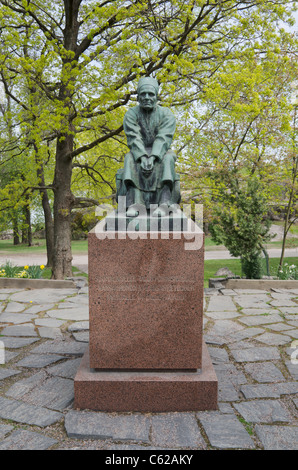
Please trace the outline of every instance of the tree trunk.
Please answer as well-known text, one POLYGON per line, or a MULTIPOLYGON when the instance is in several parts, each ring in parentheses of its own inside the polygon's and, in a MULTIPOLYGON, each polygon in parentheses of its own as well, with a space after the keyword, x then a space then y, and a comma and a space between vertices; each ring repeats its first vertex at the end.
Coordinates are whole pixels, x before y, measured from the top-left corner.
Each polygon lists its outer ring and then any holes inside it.
POLYGON ((295 190, 295 185, 297 176, 298 168, 298 157, 294 156, 293 158, 293 162, 292 177, 291 187, 289 196, 289 200, 287 206, 287 207, 284 224, 284 231, 282 243, 281 255, 280 257, 278 270, 282 269, 284 258, 285 252, 286 240, 288 233, 292 223, 291 223, 290 219, 291 217, 291 213, 295 199, 296 195, 295 190))
POLYGON ((28 246, 32 246, 32 233, 31 218, 31 214, 29 206, 25 205, 24 210, 25 225, 22 230, 22 244, 27 244, 28 246))
POLYGON ((13 219, 13 246, 18 245, 20 244, 19 231, 18 224, 18 220, 17 216, 14 216, 13 219))
POLYGON ((74 200, 71 190, 72 160, 66 157, 73 145, 73 136, 67 135, 62 139, 58 139, 56 153, 56 162, 54 182, 54 245, 53 268, 53 279, 63 279, 72 275, 71 231, 71 211, 74 200))
POLYGON ((36 145, 34 145, 35 152, 36 156, 37 170, 37 176, 39 180, 40 188, 41 186, 40 192, 45 222, 45 231, 47 254, 47 267, 53 268, 54 250, 54 225, 52 213, 51 209, 47 189, 41 189, 45 187, 44 167, 39 158, 38 149, 36 145))
POLYGON ((42 201, 42 205, 44 213, 45 225, 46 249, 47 247, 47 267, 53 268, 54 250, 54 226, 52 214, 48 196, 47 190, 40 190, 42 201))
MULTIPOLYGON (((64 75, 59 92, 59 99, 63 104, 65 112, 65 119, 64 124, 67 129, 64 133, 59 135, 57 139, 54 184, 54 251, 52 277, 55 279, 62 279, 72 275, 71 231, 71 210, 75 199, 71 191, 72 161, 71 155, 74 148, 74 129, 72 121, 73 110, 72 99, 72 91, 75 86, 75 75, 68 72, 73 67, 72 62, 73 58, 63 57, 62 75, 64 75), (68 74, 69 80, 64 79, 68 74), (68 116, 66 112, 67 108, 69 111, 68 116)), ((67 51, 75 52, 77 47, 77 42, 79 27, 78 17, 80 5, 82 0, 64 0, 65 13, 64 46, 67 51)))

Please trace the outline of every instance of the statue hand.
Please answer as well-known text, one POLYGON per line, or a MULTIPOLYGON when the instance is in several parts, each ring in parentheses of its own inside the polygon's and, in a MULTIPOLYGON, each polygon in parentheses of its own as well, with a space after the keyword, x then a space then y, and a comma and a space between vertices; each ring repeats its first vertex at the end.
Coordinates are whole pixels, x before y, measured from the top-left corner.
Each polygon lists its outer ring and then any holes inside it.
POLYGON ((150 157, 144 156, 142 156, 141 159, 141 167, 144 172, 151 172, 153 169, 155 157, 153 156, 148 156, 150 157))

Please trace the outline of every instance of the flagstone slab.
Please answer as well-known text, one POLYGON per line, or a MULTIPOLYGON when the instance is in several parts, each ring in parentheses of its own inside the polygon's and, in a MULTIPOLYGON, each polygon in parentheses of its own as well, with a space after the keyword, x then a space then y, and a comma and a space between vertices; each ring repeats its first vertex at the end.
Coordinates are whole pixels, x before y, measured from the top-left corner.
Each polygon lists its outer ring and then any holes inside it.
POLYGON ((75 322, 70 325, 69 324, 68 331, 71 332, 80 331, 84 331, 89 330, 89 321, 78 321, 80 322, 75 322))
POLYGON ((72 334, 75 340, 79 342, 89 343, 89 331, 80 331, 78 332, 73 332, 72 334))
MULTIPOLYGON (((290 361, 286 361, 285 364, 290 374, 293 378, 293 379, 298 380, 298 364, 295 364, 290 361)), ((297 357, 295 354, 295 358, 297 359, 297 357)))
POLYGON ((18 302, 44 304, 51 303, 55 304, 63 299, 64 299, 71 295, 77 294, 77 289, 73 288, 67 289, 44 288, 42 289, 35 289, 18 292, 11 295, 10 300, 18 302))
POLYGON ((4 368, 0 367, 0 380, 2 380, 7 378, 21 373, 21 371, 13 369, 8 368, 4 368))
POLYGON ((245 371, 255 380, 260 383, 265 383, 282 382, 286 380, 282 373, 273 363, 269 362, 263 363, 250 363, 244 365, 245 371))
POLYGON ((0 418, 22 423, 36 426, 45 427, 55 423, 60 420, 63 416, 62 414, 56 411, 49 410, 45 408, 36 406, 18 401, 0 397, 0 418))
MULTIPOLYGON (((67 309, 78 308, 78 303, 66 301, 61 301, 57 306, 59 310, 62 309, 67 309)), ((86 304, 83 304, 84 307, 86 307, 86 304)), ((83 305, 79 305, 80 308, 83 305)))
POLYGON ((149 435, 150 431, 150 421, 149 416, 142 414, 111 414, 107 413, 70 410, 65 417, 65 427, 68 437, 80 439, 112 439, 116 441, 127 440, 147 442, 149 443, 150 439, 149 435))
POLYGON ((10 432, 14 429, 14 427, 10 425, 0 424, 0 439, 2 439, 10 432))
POLYGON ((234 311, 214 311, 216 312, 210 311, 211 312, 208 311, 204 314, 209 318, 211 318, 215 320, 225 320, 235 318, 240 316, 241 314, 240 312, 234 311))
POLYGON ((47 303, 43 304, 37 304, 33 305, 27 309, 26 308, 26 313, 35 314, 42 312, 45 312, 54 308, 55 304, 53 303, 47 303))
POLYGON ((233 384, 237 385, 242 384, 246 384, 247 380, 242 370, 237 369, 235 365, 231 363, 217 363, 219 364, 214 364, 214 368, 219 382, 220 384, 225 383, 233 384))
POLYGON ((21 354, 21 352, 19 351, 16 352, 14 351, 5 350, 5 364, 9 363, 12 359, 16 358, 17 356, 21 354))
POLYGON ((287 331, 289 335, 292 332, 287 330, 294 330, 295 326, 283 323, 273 323, 275 324, 270 324, 270 326, 267 326, 268 329, 279 332, 286 331, 287 331))
POLYGON ((74 378, 78 370, 79 366, 81 362, 81 358, 77 358, 75 359, 69 359, 65 361, 64 362, 53 366, 49 366, 47 369, 47 373, 51 375, 72 379, 74 378))
POLYGON ((222 336, 226 336, 240 330, 244 329, 244 326, 240 325, 237 323, 231 320, 217 320, 212 327, 208 329, 208 333, 209 335, 222 336))
POLYGON ((233 341, 238 341, 250 338, 256 337, 256 336, 261 334, 264 333, 264 329, 263 328, 259 328, 251 327, 250 328, 246 328, 231 334, 229 338, 228 342, 233 341))
POLYGON ((47 378, 47 373, 43 370, 36 373, 18 381, 13 384, 6 392, 6 396, 16 399, 21 399, 25 395, 35 388, 39 388, 42 384, 47 378))
POLYGON ((64 320, 60 320, 52 318, 47 318, 38 318, 34 320, 35 325, 42 327, 56 328, 60 328, 65 322, 64 320))
POLYGON ((298 393, 298 382, 284 382, 286 383, 262 384, 246 384, 241 386, 240 390, 246 399, 261 398, 279 398, 284 395, 289 395, 293 394, 298 393))
POLYGON ((252 316, 259 315, 264 316, 279 313, 279 310, 275 309, 273 309, 269 306, 264 307, 266 308, 243 308, 241 311, 242 314, 246 316, 249 315, 254 315, 252 316))
POLYGON ((152 416, 152 422, 151 439, 153 445, 157 445, 161 447, 173 449, 174 448, 188 448, 192 449, 197 448, 205 448, 206 446, 205 442, 202 437, 200 432, 195 414, 185 413, 164 413, 152 416))
POLYGON ((69 297, 67 300, 67 302, 76 304, 77 305, 89 305, 89 297, 87 294, 83 294, 82 295, 81 290, 77 296, 69 297))
POLYGON ((23 303, 15 302, 9 302, 6 307, 4 311, 6 313, 13 313, 11 312, 17 313, 21 312, 25 309, 27 305, 23 303))
POLYGON ((34 325, 30 324, 30 325, 25 324, 27 325, 17 326, 8 326, 4 328, 1 332, 1 335, 7 336, 26 337, 31 337, 38 336, 36 331, 34 325))
POLYGON ((245 421, 253 423, 265 423, 286 422, 290 422, 292 419, 290 412, 286 409, 284 405, 277 400, 253 400, 255 401, 250 401, 238 403, 234 403, 234 406, 238 412, 242 415, 245 421))
POLYGON ((55 339, 58 338, 63 338, 63 335, 60 329, 60 328, 47 327, 43 326, 45 327, 39 327, 38 330, 39 335, 43 338, 55 339))
POLYGON ((62 354, 69 355, 82 356, 86 349, 86 344, 74 341, 75 340, 69 341, 54 340, 52 341, 47 341, 32 349, 30 353, 38 354, 45 353, 62 354))
POLYGON ((3 301, 7 300, 8 299, 10 294, 8 293, 0 293, 0 302, 3 301))
POLYGON ((295 296, 297 295, 292 292, 281 292, 277 293, 275 292, 271 292, 270 294, 273 299, 278 300, 282 300, 287 299, 285 300, 291 299, 297 297, 295 296))
POLYGON ((5 288, 1 288, 0 290, 0 294, 10 294, 20 292, 25 292, 25 291, 22 287, 21 289, 16 287, 7 288, 9 287, 5 288))
POLYGON ((298 315, 298 306, 294 307, 279 307, 279 310, 283 313, 289 315, 298 315))
POLYGON ((235 297, 234 299, 236 303, 237 304, 241 307, 246 309, 247 308, 256 308, 263 309, 270 308, 270 307, 267 303, 270 299, 271 298, 267 295, 263 294, 257 295, 240 295, 235 297))
POLYGON ((208 350, 213 364, 220 363, 224 362, 227 363, 229 362, 229 358, 228 354, 226 350, 222 348, 219 348, 209 347, 208 350))
POLYGON ((271 305, 275 307, 296 307, 297 305, 296 303, 289 299, 281 299, 277 300, 274 300, 270 302, 270 306, 271 305))
POLYGON ((58 442, 54 439, 39 433, 27 430, 21 429, 14 432, 0 443, 0 450, 47 450, 58 442))
POLYGON ((58 355, 52 354, 47 354, 49 355, 44 354, 38 355, 34 354, 30 354, 24 358, 18 362, 17 361, 16 366, 32 368, 42 368, 60 360, 65 358, 66 357, 58 355))
POLYGON ((50 409, 58 411, 62 411, 70 405, 73 401, 74 397, 74 393, 73 380, 68 379, 60 377, 53 376, 49 377, 37 388, 32 389, 32 390, 21 398, 26 401, 26 402, 37 406, 50 408, 50 409))
POLYGON ((245 428, 235 416, 231 414, 222 414, 218 412, 199 412, 197 416, 204 429, 212 447, 223 449, 244 449, 255 448, 254 443, 245 428))
POLYGON ((78 321, 89 320, 89 308, 84 306, 79 307, 62 309, 57 309, 49 310, 47 313, 48 316, 52 318, 56 318, 61 320, 72 321, 78 321))
POLYGON ((292 338, 298 339, 298 329, 292 329, 294 330, 289 330, 286 332, 288 336, 289 335, 292 338))
POLYGON ((291 342, 291 337, 284 334, 272 333, 267 332, 257 337, 256 338, 257 341, 270 345, 278 346, 287 344, 287 343, 291 342))
POLYGON ((266 325, 272 323, 276 323, 281 321, 281 316, 276 313, 277 314, 267 315, 258 315, 244 316, 240 318, 239 319, 240 322, 245 324, 248 326, 266 325))
POLYGON ((234 288, 233 290, 239 295, 243 294, 248 295, 255 295, 268 294, 268 292, 267 290, 255 289, 248 289, 234 288))
POLYGON ((2 313, 0 316, 0 323, 6 323, 21 324, 30 322, 34 319, 38 317, 37 316, 33 314, 23 313, 2 313))
POLYGON ((224 382, 218 384, 218 399, 219 401, 230 402, 234 402, 239 400, 239 394, 235 387, 232 383, 224 382))
POLYGON ((280 353, 276 347, 254 347, 256 348, 238 349, 232 349, 231 352, 236 362, 243 362, 262 361, 280 359, 280 353))
POLYGON ((212 296, 209 301, 209 303, 206 311, 208 312, 229 311, 236 311, 237 309, 235 304, 231 298, 230 297, 220 296, 212 296))
POLYGON ((16 349, 28 346, 35 342, 39 341, 40 339, 41 338, 13 337, 3 337, 5 336, 1 337, 1 340, 4 344, 6 349, 7 348, 16 349))
POLYGON ((298 450, 298 426, 288 426, 256 425, 255 429, 256 433, 262 444, 265 450, 298 450))

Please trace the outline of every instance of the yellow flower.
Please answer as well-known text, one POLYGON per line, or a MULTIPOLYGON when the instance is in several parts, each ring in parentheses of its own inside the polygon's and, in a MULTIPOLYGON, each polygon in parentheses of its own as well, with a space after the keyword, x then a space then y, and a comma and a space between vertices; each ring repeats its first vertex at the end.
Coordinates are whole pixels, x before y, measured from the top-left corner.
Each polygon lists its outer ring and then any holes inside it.
POLYGON ((29 268, 29 266, 27 265, 23 267, 25 268, 23 269, 28 270, 29 268))
POLYGON ((41 265, 40 268, 41 269, 43 270, 45 267, 44 265, 41 265))

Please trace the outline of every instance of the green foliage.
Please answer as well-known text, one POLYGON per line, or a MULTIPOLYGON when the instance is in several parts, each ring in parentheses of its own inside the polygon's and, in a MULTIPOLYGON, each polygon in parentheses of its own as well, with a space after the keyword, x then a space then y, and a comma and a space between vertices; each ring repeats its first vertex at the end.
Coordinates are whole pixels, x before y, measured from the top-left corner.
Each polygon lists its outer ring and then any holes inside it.
POLYGON ((0 278, 20 278, 37 279, 41 279, 43 271, 45 267, 42 264, 41 266, 37 265, 25 266, 22 268, 18 266, 14 266, 9 260, 4 265, 0 266, 0 278))
POLYGON ((77 210, 73 211, 72 216, 72 221, 71 225, 72 233, 72 240, 79 240, 83 238, 87 238, 88 232, 97 224, 98 220, 95 214, 95 210, 93 209, 83 210, 77 210))
POLYGON ((4 277, 13 278, 19 273, 20 269, 18 266, 14 266, 10 261, 7 261, 4 265, 0 266, 0 277, 4 277))
MULTIPOLYGON (((6 220, 13 218, 6 210, 21 210, 23 204, 40 206, 43 191, 48 191, 51 205, 58 199, 58 189, 65 188, 59 213, 67 213, 78 204, 78 198, 95 199, 110 197, 115 193, 114 175, 122 162, 126 147, 122 126, 123 116, 128 106, 136 102, 136 84, 141 75, 155 75, 161 84, 160 97, 162 104, 175 107, 179 122, 176 143, 183 175, 182 188, 204 199, 208 214, 211 198, 208 174, 201 178, 206 169, 230 168, 239 163, 250 171, 262 170, 264 143, 274 147, 271 137, 274 120, 278 120, 278 129, 288 129, 288 113, 280 83, 276 70, 285 70, 287 55, 284 51, 295 49, 295 39, 278 29, 279 22, 289 20, 291 11, 296 2, 263 0, 211 2, 198 0, 144 1, 118 0, 103 2, 97 0, 81 1, 18 0, 11 2, 0 0, 0 74, 5 86, 6 97, 0 122, 1 169, 5 169, 7 179, 0 184, 0 212, 6 220), (71 165, 71 172, 66 179, 66 165, 71 165), (40 197, 35 196, 35 191, 40 191, 40 197)), ((60 264, 66 266, 71 258, 64 248, 55 253, 65 253, 65 260, 60 264)), ((63 225, 56 212, 53 223, 63 225)), ((54 238, 59 242, 62 236, 54 238)))
POLYGON ((262 277, 263 273, 263 265, 262 260, 259 254, 260 253, 252 253, 247 257, 242 257, 241 261, 241 265, 242 271, 245 277, 249 279, 259 279, 262 277))
POLYGON ((270 221, 265 218, 268 208, 262 186, 257 178, 251 178, 246 181, 240 179, 234 175, 232 177, 228 175, 226 184, 222 181, 219 185, 219 192, 217 201, 214 202, 213 215, 213 220, 209 228, 213 239, 218 244, 223 244, 230 252, 233 257, 241 257, 243 270, 248 277, 253 277, 260 276, 260 269, 259 256, 265 243, 271 239, 271 235, 269 235, 270 221))

